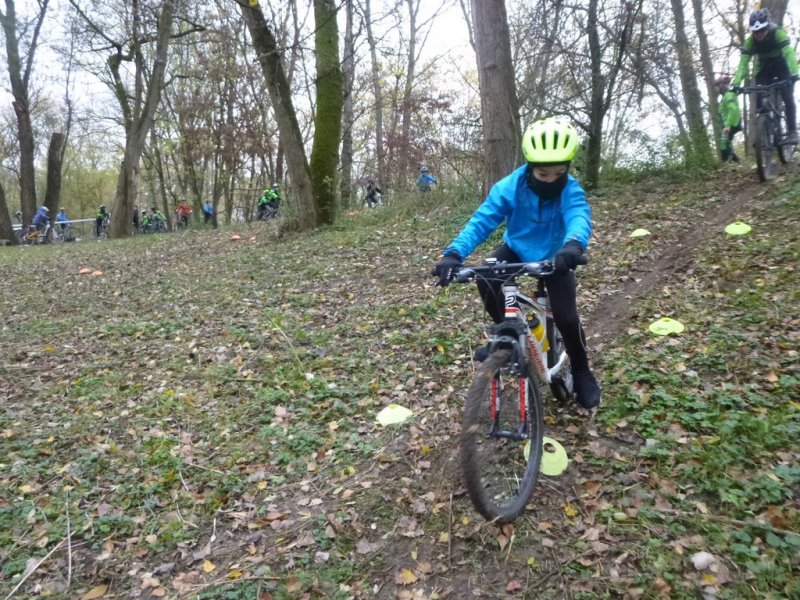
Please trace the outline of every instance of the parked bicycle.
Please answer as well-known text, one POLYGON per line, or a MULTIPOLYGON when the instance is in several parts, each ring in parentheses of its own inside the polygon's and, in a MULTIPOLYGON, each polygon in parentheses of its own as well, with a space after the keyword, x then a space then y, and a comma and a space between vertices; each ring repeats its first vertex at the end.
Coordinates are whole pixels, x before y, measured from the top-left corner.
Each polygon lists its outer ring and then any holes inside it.
POLYGON ((758 173, 760 181, 767 181, 775 177, 777 173, 777 165, 775 157, 785 164, 791 159, 796 149, 796 144, 788 142, 784 126, 784 111, 783 102, 779 92, 780 88, 790 84, 790 81, 784 80, 764 85, 747 86, 739 88, 740 93, 753 93, 761 98, 760 107, 757 112, 753 146, 754 145, 758 173))
POLYGON ((485 266, 464 266, 454 276, 454 282, 465 283, 478 279, 504 279, 502 288, 505 299, 505 320, 492 326, 487 357, 477 370, 466 398, 460 443, 460 462, 468 494, 475 507, 487 520, 503 523, 513 521, 525 508, 538 480, 543 448, 543 409, 542 390, 549 388, 551 394, 561 402, 571 401, 574 393, 570 364, 561 335, 554 323, 543 279, 555 272, 552 261, 517 263, 500 263, 488 258, 485 266), (515 281, 521 276, 537 277, 537 290, 533 298, 521 293, 515 281))

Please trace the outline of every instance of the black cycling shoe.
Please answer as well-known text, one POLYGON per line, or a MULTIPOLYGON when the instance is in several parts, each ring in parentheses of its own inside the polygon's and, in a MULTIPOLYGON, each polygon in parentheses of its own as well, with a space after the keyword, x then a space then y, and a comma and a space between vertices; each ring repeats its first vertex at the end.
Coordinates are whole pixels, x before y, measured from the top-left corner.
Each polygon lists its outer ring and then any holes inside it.
POLYGON ((579 405, 584 408, 589 409, 599 406, 601 399, 601 390, 594 376, 591 371, 587 371, 578 373, 573 373, 573 382, 576 400, 579 405))
POLYGON ((488 358, 489 354, 489 349, 487 345, 477 348, 473 357, 474 361, 479 363, 484 361, 488 358))

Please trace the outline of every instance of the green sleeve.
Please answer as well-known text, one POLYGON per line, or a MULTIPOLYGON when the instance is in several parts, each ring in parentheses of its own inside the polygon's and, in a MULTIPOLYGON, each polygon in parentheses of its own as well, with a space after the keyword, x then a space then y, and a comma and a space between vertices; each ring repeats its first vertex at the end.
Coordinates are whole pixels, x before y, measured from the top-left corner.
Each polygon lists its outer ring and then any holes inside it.
POLYGON ((781 47, 782 45, 782 53, 788 68, 791 75, 798 75, 798 64, 795 51, 789 39, 789 37, 785 30, 781 28, 776 31, 776 40, 781 47))
POLYGON ((742 48, 740 61, 733 80, 732 82, 732 86, 737 86, 741 84, 748 75, 749 67, 749 62, 752 55, 753 38, 750 35, 745 41, 742 48))
POLYGON ((723 127, 733 127, 739 124, 741 120, 741 114, 737 98, 733 92, 728 92, 724 95, 720 105, 720 112, 722 117, 723 127))

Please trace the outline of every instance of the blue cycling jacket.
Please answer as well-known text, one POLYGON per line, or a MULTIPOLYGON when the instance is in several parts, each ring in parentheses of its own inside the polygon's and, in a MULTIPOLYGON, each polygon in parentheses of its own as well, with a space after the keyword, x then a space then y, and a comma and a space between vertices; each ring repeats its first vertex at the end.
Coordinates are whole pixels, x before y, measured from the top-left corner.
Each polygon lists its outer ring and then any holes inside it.
POLYGON ((465 260, 504 220, 507 225, 503 240, 524 262, 551 259, 567 241, 577 240, 585 251, 591 234, 591 211, 583 189, 576 179, 570 175, 560 198, 542 201, 527 185, 525 164, 495 184, 484 201, 450 245, 443 252, 456 252, 465 260))

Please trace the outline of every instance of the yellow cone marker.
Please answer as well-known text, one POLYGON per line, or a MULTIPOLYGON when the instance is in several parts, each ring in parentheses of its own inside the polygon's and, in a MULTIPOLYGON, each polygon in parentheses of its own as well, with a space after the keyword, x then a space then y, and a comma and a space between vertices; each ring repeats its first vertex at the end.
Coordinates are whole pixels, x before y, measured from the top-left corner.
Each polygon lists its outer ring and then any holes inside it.
POLYGON ((646 236, 651 235, 651 231, 650 233, 647 229, 642 228, 638 228, 629 234, 629 237, 633 238, 646 236))
MULTIPOLYGON (((543 449, 540 470, 541 474, 548 476, 557 476, 562 474, 567 468, 569 461, 566 451, 562 445, 554 439, 547 437, 543 437, 543 449)), ((529 460, 530 452, 530 440, 525 445, 523 452, 526 461, 529 460)))
POLYGON ((745 223, 740 221, 736 221, 726 226, 724 231, 730 235, 745 235, 751 231, 751 226, 745 223))
POLYGON ((678 334, 682 333, 686 327, 680 322, 668 317, 663 317, 650 324, 649 331, 657 335, 665 336, 673 333, 678 334))
POLYGON ((413 412, 407 408, 394 403, 388 405, 377 414, 376 418, 379 423, 384 426, 401 423, 407 420, 413 416, 413 412))

